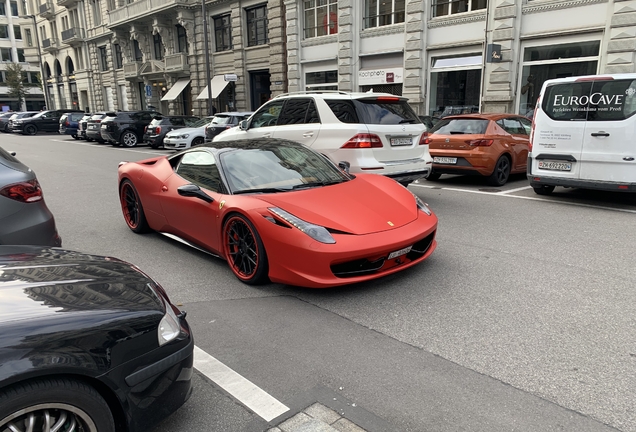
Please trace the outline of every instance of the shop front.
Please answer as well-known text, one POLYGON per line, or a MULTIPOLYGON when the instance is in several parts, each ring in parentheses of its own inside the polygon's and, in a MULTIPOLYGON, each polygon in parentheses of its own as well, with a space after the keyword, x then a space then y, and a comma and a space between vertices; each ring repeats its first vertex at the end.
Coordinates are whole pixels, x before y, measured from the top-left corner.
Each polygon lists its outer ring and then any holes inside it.
POLYGON ((440 118, 449 115, 479 112, 480 106, 480 93, 482 77, 483 60, 481 53, 467 53, 465 54, 448 56, 431 54, 431 59, 429 115, 440 118))

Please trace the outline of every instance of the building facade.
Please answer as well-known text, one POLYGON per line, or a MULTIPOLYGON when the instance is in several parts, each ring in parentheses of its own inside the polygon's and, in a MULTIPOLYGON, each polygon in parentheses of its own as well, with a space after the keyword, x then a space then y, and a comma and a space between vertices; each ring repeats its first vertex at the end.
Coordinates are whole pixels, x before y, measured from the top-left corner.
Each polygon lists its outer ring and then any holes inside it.
POLYGON ((219 0, 205 2, 206 36, 202 3, 191 0, 55 0, 27 0, 37 15, 37 35, 42 47, 46 95, 52 107, 86 109, 90 111, 152 109, 165 113, 206 115, 212 103, 217 110, 253 110, 274 95, 288 91, 326 90, 387 92, 406 96, 419 114, 441 115, 477 111, 530 113, 545 79, 584 74, 635 72, 634 53, 636 46, 636 0, 353 0, 219 0))
POLYGON ((45 104, 41 84, 39 60, 37 56, 27 56, 30 47, 36 47, 31 28, 31 18, 26 16, 27 12, 25 5, 17 0, 0 0, 0 107, 3 111, 34 110, 40 110, 45 104), (12 64, 19 64, 23 72, 23 83, 27 92, 25 99, 22 103, 15 98, 8 96, 9 89, 6 83, 6 75, 7 65, 12 64))
POLYGON ((534 107, 541 86, 546 79, 585 74, 635 72, 634 53, 636 46, 636 0, 396 0, 380 3, 376 0, 340 0, 310 1, 286 0, 289 91, 336 89, 346 91, 383 91, 406 96, 420 114, 440 115, 481 111, 528 113, 534 107))

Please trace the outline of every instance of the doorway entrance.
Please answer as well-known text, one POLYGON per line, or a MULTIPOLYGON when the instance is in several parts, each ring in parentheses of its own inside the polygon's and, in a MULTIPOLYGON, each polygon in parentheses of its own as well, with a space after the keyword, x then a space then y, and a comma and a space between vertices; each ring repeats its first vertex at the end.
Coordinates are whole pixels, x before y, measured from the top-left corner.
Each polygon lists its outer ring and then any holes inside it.
POLYGON ((260 71, 250 71, 251 105, 251 110, 255 111, 263 104, 271 98, 270 81, 270 75, 268 70, 264 70, 260 71))

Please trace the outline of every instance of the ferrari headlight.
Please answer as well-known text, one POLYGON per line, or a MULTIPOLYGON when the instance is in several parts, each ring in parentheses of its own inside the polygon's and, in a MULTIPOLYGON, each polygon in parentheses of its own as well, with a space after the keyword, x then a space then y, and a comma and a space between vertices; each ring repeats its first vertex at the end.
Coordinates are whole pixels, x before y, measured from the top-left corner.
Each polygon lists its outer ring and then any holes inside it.
POLYGON ((414 197, 418 208, 428 215, 430 216, 432 214, 431 211, 425 203, 416 195, 413 192, 409 191, 413 196, 414 197))
POLYGON ((337 242, 335 240, 331 235, 326 228, 305 221, 279 208, 275 207, 273 208, 269 208, 269 211, 295 227, 317 241, 328 244, 333 244, 337 242))
POLYGON ((158 331, 158 337, 159 345, 161 346, 173 340, 180 334, 181 330, 178 317, 175 314, 170 304, 166 304, 166 313, 162 319, 159 324, 158 331))

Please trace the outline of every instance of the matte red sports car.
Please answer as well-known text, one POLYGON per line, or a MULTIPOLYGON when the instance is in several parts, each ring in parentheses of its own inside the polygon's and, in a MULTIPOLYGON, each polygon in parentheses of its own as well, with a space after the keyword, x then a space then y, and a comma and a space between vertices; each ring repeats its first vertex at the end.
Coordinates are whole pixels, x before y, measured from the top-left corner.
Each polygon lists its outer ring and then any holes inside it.
POLYGON ((324 156, 297 143, 283 140, 262 139, 212 143, 192 148, 170 156, 162 156, 134 163, 122 162, 119 168, 119 192, 124 218, 130 229, 138 233, 154 230, 226 259, 237 278, 250 285, 270 281, 305 287, 329 287, 365 281, 402 270, 426 259, 436 247, 437 218, 421 200, 394 180, 375 174, 351 175, 335 166, 324 156))

